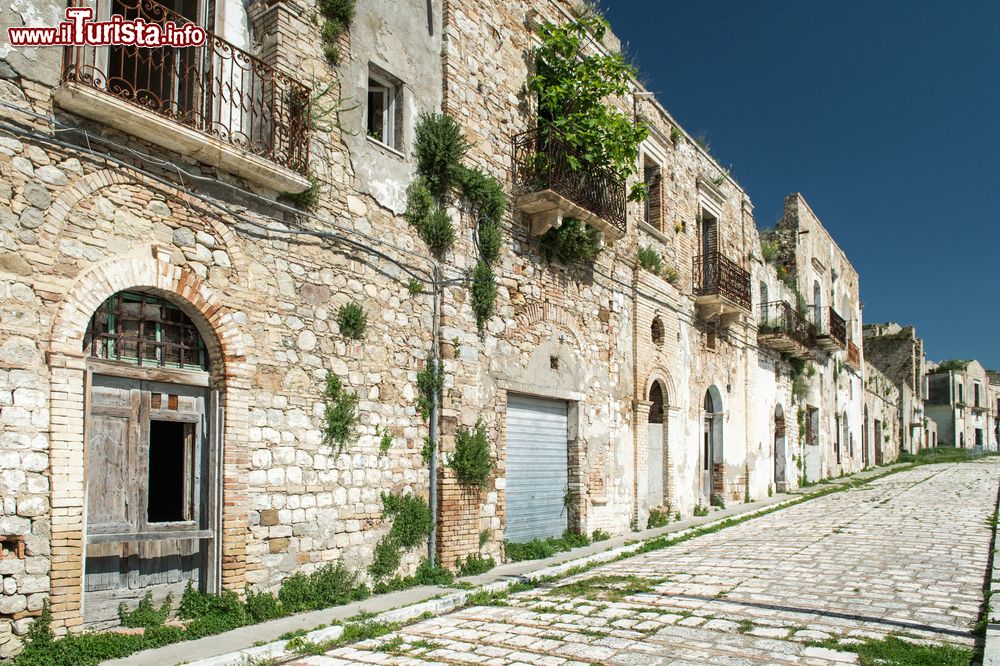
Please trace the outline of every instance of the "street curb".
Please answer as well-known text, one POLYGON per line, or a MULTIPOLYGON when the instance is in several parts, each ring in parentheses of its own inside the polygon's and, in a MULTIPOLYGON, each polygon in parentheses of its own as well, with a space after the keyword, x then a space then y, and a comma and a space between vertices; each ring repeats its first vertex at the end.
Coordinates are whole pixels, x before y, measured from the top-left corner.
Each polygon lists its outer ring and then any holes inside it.
MULTIPOLYGON (((984 638, 982 666, 1000 666, 1000 580, 995 580, 998 574, 997 569, 997 556, 996 549, 1000 543, 1000 521, 994 527, 993 542, 987 581, 988 595, 986 602, 986 629, 984 638)), ((1000 492, 998 492, 998 501, 995 511, 1000 511, 1000 492)), ((995 512, 995 517, 1000 514, 995 512)))
MULTIPOLYGON (((790 504, 800 503, 809 495, 800 495, 749 511, 719 518, 715 520, 691 526, 675 532, 668 532, 587 556, 571 560, 488 584, 469 590, 464 590, 439 598, 384 612, 371 618, 372 622, 393 623, 405 623, 414 620, 427 613, 437 616, 462 608, 470 595, 480 592, 501 592, 518 583, 564 575, 571 570, 579 567, 610 562, 619 558, 638 553, 647 542, 664 537, 673 539, 735 519, 747 519, 784 508, 790 504)), ((282 640, 188 663, 187 666, 245 666, 261 661, 291 659, 300 655, 287 649, 289 641, 282 640)), ((337 625, 314 630, 303 635, 296 641, 320 643, 339 639, 343 633, 343 626, 337 625)), ((877 475, 865 481, 874 480, 885 475, 877 475)))

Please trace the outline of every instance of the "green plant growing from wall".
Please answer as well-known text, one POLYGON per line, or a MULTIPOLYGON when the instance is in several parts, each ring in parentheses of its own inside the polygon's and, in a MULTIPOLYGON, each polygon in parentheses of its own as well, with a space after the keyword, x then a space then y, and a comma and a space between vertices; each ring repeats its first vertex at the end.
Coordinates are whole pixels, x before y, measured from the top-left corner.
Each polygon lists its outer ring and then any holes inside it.
POLYGON ((398 568, 404 551, 421 545, 430 533, 432 528, 432 517, 426 501, 421 497, 414 495, 402 495, 383 492, 381 496, 383 504, 383 519, 393 521, 388 533, 375 545, 373 561, 369 567, 369 572, 375 581, 380 581, 393 575, 398 568))
POLYGON ((410 296, 417 296, 422 292, 424 284, 418 280, 414 278, 410 278, 407 284, 407 290, 410 296))
POLYGON ((568 264, 594 260, 601 246, 601 235, 599 231, 579 220, 571 218, 566 218, 560 227, 548 230, 540 239, 540 246, 542 254, 546 261, 557 261, 568 264))
POLYGON ((456 478, 461 485, 469 488, 486 489, 495 470, 495 462, 491 453, 489 441, 484 423, 480 419, 473 430, 460 429, 456 436, 454 453, 450 457, 449 465, 455 473, 456 478))
POLYGON ((500 182, 480 170, 461 164, 470 146, 456 120, 445 114, 424 114, 418 123, 414 147, 418 177, 407 189, 406 220, 413 226, 435 256, 440 258, 453 247, 457 236, 454 225, 445 207, 447 201, 458 192, 477 221, 475 240, 480 254, 469 277, 471 284, 471 306, 480 331, 494 312, 497 289, 492 266, 497 262, 502 244, 501 224, 508 207, 508 198, 500 182))
POLYGON ((672 143, 676 145, 683 139, 683 134, 681 130, 676 126, 672 125, 670 129, 669 137, 672 143))
POLYGON ((320 182, 318 178, 311 174, 307 177, 311 185, 307 190, 295 193, 285 192, 278 195, 278 200, 287 203, 291 204, 297 207, 306 209, 314 207, 318 203, 320 195, 320 182))
POLYGON ((321 26, 321 36, 324 55, 330 64, 335 65, 339 64, 340 56, 339 47, 337 43, 341 35, 349 28, 355 13, 355 0, 319 0, 317 6, 320 14, 324 20, 321 26))
POLYGON ((433 442, 429 436, 425 436, 421 450, 421 456, 425 465, 430 465, 434 446, 433 442))
POLYGON ((650 509, 649 515, 647 519, 646 529, 652 529, 666 526, 670 521, 670 513, 669 509, 665 510, 654 509, 650 509))
MULTIPOLYGON (((528 79, 528 88, 538 99, 538 126, 543 143, 549 137, 557 137, 568 149, 568 165, 572 170, 606 169, 622 182, 636 173, 639 144, 648 136, 648 128, 627 112, 616 108, 607 102, 608 98, 623 97, 631 93, 636 72, 620 53, 603 54, 586 49, 591 42, 600 43, 609 28, 607 21, 597 13, 591 12, 565 23, 543 23, 538 29, 540 44, 535 51, 535 73, 528 79)), ((629 194, 632 199, 644 198, 645 191, 642 183, 637 183, 629 194)))
POLYGON ((764 261, 769 264, 774 264, 778 257, 780 250, 780 246, 777 240, 771 239, 766 239, 761 241, 761 254, 764 261))
POLYGON ((664 265, 661 255, 654 249, 647 246, 640 246, 637 252, 637 261, 642 268, 655 275, 660 275, 664 265))
POLYGON ((429 361, 422 370, 417 372, 417 390, 416 407, 425 421, 429 419, 433 400, 435 395, 440 399, 444 378, 443 369, 439 361, 429 361))
POLYGON ((471 306, 477 322, 477 326, 482 329, 494 312, 497 290, 494 272, 488 263, 484 260, 480 260, 473 269, 472 282, 472 299, 471 306))
POLYGON ((362 338, 367 326, 367 317, 361 305, 354 301, 350 301, 340 306, 338 310, 337 319, 338 327, 341 334, 347 338, 358 339, 362 338))
POLYGON ((386 454, 391 449, 393 441, 391 433, 387 431, 383 431, 380 436, 379 443, 379 450, 382 455, 386 454))
POLYGON ((357 408, 359 399, 356 393, 345 389, 339 377, 332 372, 328 372, 323 396, 325 405, 324 418, 324 442, 329 445, 335 445, 338 453, 342 452, 346 446, 354 441, 357 435, 356 431, 359 418, 357 408))

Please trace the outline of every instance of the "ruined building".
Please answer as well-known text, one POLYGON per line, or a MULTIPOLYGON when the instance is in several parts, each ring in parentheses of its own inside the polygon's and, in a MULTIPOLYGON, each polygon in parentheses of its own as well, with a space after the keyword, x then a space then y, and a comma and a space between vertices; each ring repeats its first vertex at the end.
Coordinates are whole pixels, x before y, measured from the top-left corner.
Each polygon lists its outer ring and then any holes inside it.
POLYGON ((927 374, 928 396, 925 409, 927 416, 937 424, 938 441, 943 445, 979 449, 997 450, 996 429, 996 392, 984 367, 976 360, 966 361, 952 360, 931 366, 927 374))
POLYGON ((933 444, 933 435, 929 432, 930 420, 925 416, 924 403, 927 398, 925 377, 926 365, 923 339, 917 337, 914 326, 902 326, 893 322, 881 324, 866 324, 864 328, 864 353, 869 365, 877 367, 896 387, 900 395, 898 415, 902 436, 899 445, 907 452, 914 453, 933 444))
MULTIPOLYGON (((538 142, 536 100, 526 91, 539 25, 573 20, 569 2, 367 1, 335 43, 324 42, 311 2, 184 2, 181 16, 153 1, 97 0, 98 14, 198 22, 211 32, 206 46, 159 56, 125 47, 5 48, 0 52, 0 455, 2 466, 0 651, 9 653, 48 597, 58 630, 108 626, 119 602, 177 592, 190 581, 207 590, 275 589, 287 576, 335 561, 364 576, 391 522, 383 513, 383 493, 416 495, 436 502, 434 555, 447 567, 475 552, 501 557, 505 542, 602 529, 618 535, 645 524, 652 509, 688 516, 699 506, 746 501, 892 459, 892 450, 869 445, 858 274, 800 194, 790 195, 778 226, 761 241, 749 195, 640 85, 610 103, 650 127, 629 182, 599 174, 575 175, 554 141, 538 142), (455 245, 437 257, 406 216, 407 190, 417 173, 416 129, 422 115, 437 112, 454 117, 470 145, 463 163, 500 182, 508 200, 495 272, 496 306, 484 321, 468 284, 479 263, 477 216, 458 195, 444 203, 455 225, 455 245), (603 245, 591 262, 547 260, 538 237, 569 219, 588 221, 603 245), (484 488, 463 486, 447 463, 459 436, 482 426, 497 470, 484 488), (357 395, 354 435, 339 442, 328 435, 329 402, 357 395), (427 414, 420 387, 436 357, 444 364, 438 408, 427 414), (651 272, 638 262, 639 249, 656 252, 666 269, 651 272), (626 194, 637 181, 648 186, 648 201, 629 201, 626 194), (424 455, 434 416, 435 472, 424 455)), ((55 25, 65 3, 39 0, 31 13, 0 8, 5 25, 55 25)), ((403 553, 399 572, 410 573, 425 554, 418 548, 403 553)), ((619 47, 611 34, 586 48, 611 54, 619 47)))

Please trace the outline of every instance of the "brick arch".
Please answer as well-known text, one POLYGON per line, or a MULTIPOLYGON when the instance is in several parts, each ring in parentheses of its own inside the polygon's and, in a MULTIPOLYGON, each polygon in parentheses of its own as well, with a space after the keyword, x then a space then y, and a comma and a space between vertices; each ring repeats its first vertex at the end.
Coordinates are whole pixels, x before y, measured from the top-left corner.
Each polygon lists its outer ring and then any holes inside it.
POLYGON ((664 403, 665 408, 672 404, 676 405, 677 399, 677 390, 669 371, 664 367, 655 367, 647 376, 644 386, 644 392, 640 398, 647 401, 650 390, 655 382, 660 382, 663 386, 665 390, 664 403))
MULTIPOLYGON (((88 174, 77 179, 55 199, 46 212, 45 224, 39 229, 41 237, 53 242, 58 238, 69 215, 80 202, 106 188, 118 185, 134 186, 163 193, 188 205, 204 210, 205 203, 180 190, 136 174, 132 174, 120 169, 105 169, 88 174)), ((213 211, 199 218, 209 226, 222 243, 225 250, 229 253, 234 269, 240 270, 246 259, 241 249, 236 235, 213 211)))
POLYGON ((84 561, 86 556, 84 507, 85 487, 85 415, 87 362, 83 347, 84 334, 94 311, 113 293, 139 286, 171 300, 193 320, 201 331, 212 360, 212 383, 223 405, 221 465, 224 501, 220 507, 222 558, 218 563, 223 589, 241 589, 245 585, 247 522, 247 433, 252 369, 247 364, 245 346, 233 317, 210 288, 191 270, 169 263, 170 250, 162 246, 149 245, 130 254, 100 262, 82 273, 60 302, 49 333, 48 350, 51 419, 49 436, 51 517, 51 559, 60 576, 51 578, 50 596, 55 626, 73 630, 82 626, 81 601, 84 561))
POLYGON ((510 338, 520 332, 528 331, 540 324, 547 323, 568 334, 575 342, 576 349, 582 353, 586 346, 579 336, 578 328, 575 317, 562 307, 546 302, 529 304, 522 312, 515 316, 517 326, 512 330, 506 333, 504 337, 510 338))
POLYGON ((79 355, 82 346, 85 332, 93 312, 110 296, 120 291, 138 287, 149 288, 175 302, 198 326, 214 360, 222 362, 227 376, 243 374, 246 352, 241 335, 229 311, 220 303, 212 290, 191 270, 183 266, 172 265, 169 261, 169 253, 152 244, 139 253, 107 260, 91 267, 81 274, 62 300, 53 320, 50 336, 50 351, 79 355))

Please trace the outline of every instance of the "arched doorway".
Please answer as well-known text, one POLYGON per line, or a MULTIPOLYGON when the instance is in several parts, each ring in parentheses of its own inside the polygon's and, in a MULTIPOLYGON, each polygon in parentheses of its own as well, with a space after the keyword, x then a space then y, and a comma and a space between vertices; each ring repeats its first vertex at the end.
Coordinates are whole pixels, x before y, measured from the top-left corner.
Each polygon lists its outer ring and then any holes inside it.
POLYGON ((119 602, 131 607, 149 591, 157 602, 170 593, 176 600, 190 581, 196 588, 214 590, 218 576, 217 566, 219 442, 218 393, 212 390, 210 349, 195 322, 173 302, 150 291, 137 289, 113 293, 92 315, 82 342, 88 374, 85 455, 85 501, 84 624, 94 627, 116 622, 119 602))
POLYGON ((782 407, 779 403, 775 408, 774 423, 774 484, 777 492, 783 492, 787 489, 786 482, 786 433, 785 420, 782 407))
POLYGON ((666 389, 658 379, 652 383, 649 391, 648 398, 650 405, 647 427, 647 482, 646 505, 650 507, 664 506, 670 502, 667 495, 668 485, 668 471, 667 428, 664 416, 667 403, 666 389))
POLYGON ((865 404, 864 410, 862 438, 862 445, 863 467, 867 469, 870 465, 869 442, 869 417, 868 406, 865 404))
POLYGON ((706 503, 711 503, 713 496, 724 497, 723 437, 723 407, 720 393, 716 387, 712 386, 706 391, 703 407, 704 411, 703 434, 701 457, 701 491, 706 503))

